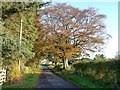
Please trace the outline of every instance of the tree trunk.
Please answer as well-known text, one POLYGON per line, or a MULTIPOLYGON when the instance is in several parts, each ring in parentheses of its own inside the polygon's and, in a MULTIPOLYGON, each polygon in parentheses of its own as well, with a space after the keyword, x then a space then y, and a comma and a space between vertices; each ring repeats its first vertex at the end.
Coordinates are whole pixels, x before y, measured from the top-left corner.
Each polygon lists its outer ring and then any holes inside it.
POLYGON ((19 67, 18 65, 19 73, 21 70, 21 64, 19 59, 18 63, 19 67))
POLYGON ((68 66, 68 59, 64 59, 66 60, 63 60, 63 69, 66 69, 68 66))
POLYGON ((67 68, 68 68, 69 64, 68 66, 68 60, 67 58, 65 63, 67 68))

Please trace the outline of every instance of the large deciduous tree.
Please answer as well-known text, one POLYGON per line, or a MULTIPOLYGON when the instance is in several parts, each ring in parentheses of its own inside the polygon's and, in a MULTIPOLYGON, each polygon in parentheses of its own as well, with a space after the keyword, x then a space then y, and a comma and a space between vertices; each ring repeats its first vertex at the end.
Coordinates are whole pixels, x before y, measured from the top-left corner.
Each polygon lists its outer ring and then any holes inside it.
POLYGON ((68 67, 68 61, 75 56, 79 56, 78 57, 83 53, 91 52, 95 52, 100 51, 103 45, 110 36, 111 35, 106 34, 105 27, 104 22, 103 24, 103 19, 107 17, 106 16, 101 14, 99 14, 96 12, 98 11, 93 8, 83 9, 85 10, 80 10, 71 6, 64 4, 56 4, 58 5, 51 6, 44 9, 43 13, 41 13, 41 19, 40 17, 39 22, 42 26, 39 30, 39 35, 37 40, 36 41, 35 48, 40 54, 40 52, 45 54, 47 53, 51 54, 55 56, 59 56, 63 61, 64 65, 63 64, 64 68, 68 67))

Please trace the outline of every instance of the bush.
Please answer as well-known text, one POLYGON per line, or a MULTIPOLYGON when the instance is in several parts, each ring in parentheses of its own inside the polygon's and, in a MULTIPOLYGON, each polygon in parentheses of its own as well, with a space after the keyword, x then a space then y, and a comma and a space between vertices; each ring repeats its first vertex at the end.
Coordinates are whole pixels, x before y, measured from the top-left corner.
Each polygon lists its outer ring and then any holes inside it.
POLYGON ((89 76, 94 78, 94 80, 98 80, 102 81, 106 83, 113 84, 118 83, 116 84, 120 84, 120 80, 119 76, 120 78, 120 72, 119 70, 120 66, 120 62, 118 59, 117 61, 113 61, 99 62, 94 62, 94 61, 87 63, 89 62, 85 63, 81 62, 77 64, 74 64, 73 66, 75 69, 74 73, 76 73, 82 76, 89 76))
POLYGON ((25 67, 24 70, 24 74, 31 73, 31 69, 32 70, 30 66, 23 66, 25 67))
POLYGON ((18 62, 14 61, 13 61, 9 67, 8 69, 7 76, 7 82, 12 83, 16 83, 21 81, 22 75, 20 71, 19 72, 19 67, 18 62))

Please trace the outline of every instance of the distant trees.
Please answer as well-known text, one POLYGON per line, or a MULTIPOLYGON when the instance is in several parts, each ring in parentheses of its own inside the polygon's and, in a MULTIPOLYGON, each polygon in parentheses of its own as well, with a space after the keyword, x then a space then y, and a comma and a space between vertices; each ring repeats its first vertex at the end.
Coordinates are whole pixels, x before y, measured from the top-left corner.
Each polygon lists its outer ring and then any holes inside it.
POLYGON ((94 60, 95 62, 104 61, 109 60, 103 55, 105 54, 96 54, 94 60))
POLYGON ((39 22, 42 27, 39 28, 39 35, 37 40, 36 41, 35 45, 35 49, 38 53, 38 57, 40 55, 52 54, 50 55, 56 56, 63 60, 64 65, 64 69, 68 67, 68 61, 75 57, 80 57, 82 53, 83 54, 88 52, 96 52, 100 50, 105 42, 105 40, 109 38, 111 36, 105 33, 105 26, 103 22, 103 19, 107 17, 106 16, 101 14, 98 14, 96 10, 94 8, 90 8, 82 10, 80 10, 71 6, 64 4, 56 4, 58 5, 51 6, 45 9, 41 15, 41 17, 39 20, 39 22))
POLYGON ((119 50, 116 54, 115 58, 116 60, 120 60, 120 52, 119 50))

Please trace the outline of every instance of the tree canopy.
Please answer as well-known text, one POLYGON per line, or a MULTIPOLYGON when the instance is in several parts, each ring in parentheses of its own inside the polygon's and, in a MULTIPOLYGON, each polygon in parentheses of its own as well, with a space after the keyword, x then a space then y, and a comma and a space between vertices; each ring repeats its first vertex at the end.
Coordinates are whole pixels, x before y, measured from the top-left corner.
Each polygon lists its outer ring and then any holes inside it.
POLYGON ((103 19, 107 17, 106 16, 101 14, 98 14, 96 10, 94 8, 90 8, 82 10, 80 10, 69 5, 63 4, 58 4, 56 5, 55 5, 45 8, 42 14, 40 14, 41 18, 40 16, 39 22, 42 27, 39 28, 38 38, 36 41, 35 46, 35 50, 38 51, 38 56, 42 54, 43 55, 50 54, 54 56, 56 56, 62 59, 65 64, 64 63, 64 67, 67 67, 67 62, 74 57, 80 57, 82 53, 91 52, 96 52, 102 49, 103 44, 105 44, 105 40, 109 38, 111 36, 107 34, 105 30, 105 26, 103 22, 103 19))
MULTIPOLYGON (((34 55, 33 49, 34 45, 34 42, 36 38, 37 30, 34 26, 34 23, 36 15, 36 8, 38 7, 39 3, 35 3, 34 1, 34 3, 22 2, 13 2, 15 3, 9 2, 3 2, 2 4, 2 8, 3 12, 2 17, 4 23, 3 26, 5 27, 4 32, 8 33, 10 34, 7 34, 5 38, 3 35, 3 53, 5 54, 5 51, 4 50, 8 50, 6 52, 9 51, 5 46, 8 47, 10 44, 12 47, 10 48, 12 49, 16 49, 13 47, 14 45, 11 43, 14 42, 19 48, 17 48, 17 50, 18 52, 20 48, 21 49, 21 54, 23 58, 24 56, 24 59, 32 58, 34 55), (20 26, 20 21, 22 18, 23 27, 22 38, 22 42, 21 47, 18 46, 20 46, 19 43, 20 26), (12 41, 10 39, 11 37, 13 38, 12 41), (7 37, 10 37, 10 38, 7 39, 7 37)), ((10 52, 9 54, 11 54, 10 52)), ((12 58, 12 55, 11 56, 12 58)))

